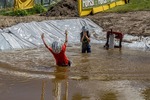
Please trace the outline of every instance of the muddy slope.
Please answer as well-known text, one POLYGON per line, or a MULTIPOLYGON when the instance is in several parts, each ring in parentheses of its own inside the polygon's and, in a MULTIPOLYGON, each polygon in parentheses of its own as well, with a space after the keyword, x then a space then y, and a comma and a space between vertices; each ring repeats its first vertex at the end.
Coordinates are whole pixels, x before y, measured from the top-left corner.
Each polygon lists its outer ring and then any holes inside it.
POLYGON ((93 15, 87 17, 93 20, 93 21, 103 28, 105 29, 103 30, 108 30, 112 28, 113 30, 123 32, 125 34, 137 35, 140 36, 138 35, 146 36, 150 36, 150 11, 139 11, 135 12, 121 13, 100 13, 93 15))
POLYGON ((52 7, 48 10, 49 11, 44 14, 47 16, 53 16, 57 17, 60 16, 64 16, 77 17, 78 16, 77 1, 78 0, 63 0, 57 4, 53 7, 52 7))
MULTIPOLYGON (((141 35, 146 36, 150 36, 150 11, 140 11, 136 12, 120 13, 99 13, 97 14, 84 17, 81 18, 90 18, 92 20, 104 29, 104 32, 106 29, 106 31, 110 29, 111 28, 113 28, 114 31, 119 31, 124 33, 124 34, 141 35)), ((41 21, 43 20, 60 19, 75 18, 79 18, 77 17, 60 17, 62 16, 56 17, 50 17, 35 15, 31 15, 33 16, 19 17, 1 16, 0 17, 0 28, 4 28, 9 26, 17 24, 21 22, 41 21)))

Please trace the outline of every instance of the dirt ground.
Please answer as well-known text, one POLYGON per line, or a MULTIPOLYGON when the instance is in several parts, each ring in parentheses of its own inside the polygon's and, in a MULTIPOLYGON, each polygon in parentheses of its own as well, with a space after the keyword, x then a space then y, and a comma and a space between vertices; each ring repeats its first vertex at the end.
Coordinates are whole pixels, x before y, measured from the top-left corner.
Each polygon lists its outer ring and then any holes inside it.
POLYGON ((57 17, 60 16, 64 16, 77 17, 78 15, 78 13, 77 0, 63 0, 61 1, 57 4, 49 9, 45 14, 47 16, 53 16, 57 17))
MULTIPOLYGON (((106 31, 110 29, 111 27, 114 31, 118 31, 121 32, 125 34, 139 35, 146 36, 150 36, 150 11, 137 11, 137 12, 119 13, 99 13, 94 15, 90 15, 82 18, 89 18, 96 23, 106 31)), ((4 16, 0 16, 0 27, 1 29, 7 27, 23 22, 28 23, 26 22, 37 21, 47 20, 62 19, 77 18, 79 17, 60 17, 62 16, 55 17, 49 16, 49 17, 37 15, 31 15, 33 16, 18 17, 4 16)))
MULTIPOLYGON (((124 34, 128 34, 140 36, 150 36, 150 11, 136 11, 136 12, 118 13, 103 13, 105 12, 98 13, 94 15, 90 15, 82 18, 89 18, 96 23, 106 31, 112 29, 113 29, 113 31, 121 32, 124 34)), ((18 17, 2 16, 0 14, 0 27, 1 29, 7 27, 23 22, 28 23, 26 22, 36 21, 51 20, 58 19, 79 18, 78 12, 77 1, 78 0, 62 0, 54 6, 50 8, 47 12, 39 15, 35 15, 22 17, 18 17)))
POLYGON ((88 16, 88 18, 89 18, 99 25, 100 26, 105 30, 108 30, 112 28, 114 31, 118 31, 123 33, 126 34, 136 35, 141 36, 141 35, 144 36, 150 36, 150 11, 136 11, 136 12, 120 13, 99 13, 95 15, 88 16))

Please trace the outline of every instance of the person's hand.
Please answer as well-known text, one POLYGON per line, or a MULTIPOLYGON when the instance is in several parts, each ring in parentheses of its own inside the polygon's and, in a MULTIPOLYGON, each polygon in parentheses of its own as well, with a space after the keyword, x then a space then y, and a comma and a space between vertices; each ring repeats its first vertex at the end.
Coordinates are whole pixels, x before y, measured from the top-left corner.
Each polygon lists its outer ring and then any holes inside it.
POLYGON ((42 33, 41 38, 44 39, 44 33, 42 33))
POLYGON ((84 31, 83 36, 87 36, 87 33, 85 32, 84 31))
POLYGON ((68 31, 66 30, 65 29, 65 34, 68 35, 68 31))

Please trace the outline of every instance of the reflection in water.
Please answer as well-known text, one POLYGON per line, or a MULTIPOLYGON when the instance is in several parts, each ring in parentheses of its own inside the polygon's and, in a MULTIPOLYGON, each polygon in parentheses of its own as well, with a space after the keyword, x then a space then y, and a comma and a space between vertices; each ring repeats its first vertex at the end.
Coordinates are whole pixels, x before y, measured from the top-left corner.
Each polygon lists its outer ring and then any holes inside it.
POLYGON ((72 100, 81 100, 86 99, 84 100, 89 99, 90 99, 90 97, 82 96, 82 95, 78 93, 74 95, 73 94, 72 100))
POLYGON ((56 75, 55 73, 56 78, 54 79, 53 80, 54 85, 55 83, 54 96, 55 94, 54 98, 56 98, 53 100, 62 100, 61 97, 62 93, 60 92, 63 91, 61 88, 62 88, 62 85, 65 85, 65 89, 64 90, 65 90, 65 94, 63 98, 63 100, 68 100, 68 82, 67 77, 68 79, 67 71, 68 73, 68 67, 56 67, 56 75), (62 83, 63 80, 65 80, 65 84, 63 84, 62 83))
MULTIPOLYGON (((54 98, 53 100, 62 100, 62 99, 63 98, 63 100, 69 100, 68 99, 68 85, 69 85, 68 81, 67 77, 68 79, 67 71, 68 73, 68 67, 56 67, 55 73, 55 77, 56 78, 52 79, 52 83, 54 84, 53 90, 54 98), (65 93, 63 97, 62 96, 61 98, 62 94, 62 91, 66 91, 65 92, 65 93), (65 89, 63 90, 62 89, 62 85, 64 85, 65 89), (65 80, 65 84, 62 84, 62 81, 65 80)), ((42 81, 42 89, 41 100, 44 100, 45 89, 46 87, 45 88, 46 81, 42 81)), ((50 99, 52 99, 51 97, 50 99)))
POLYGON ((45 90, 45 81, 42 81, 42 89, 41 100, 44 100, 45 90))
POLYGON ((146 100, 150 100, 150 88, 148 88, 144 90, 143 93, 142 93, 145 99, 146 100))
POLYGON ((108 93, 106 94, 105 94, 101 97, 99 98, 103 98, 100 100, 117 100, 117 97, 115 93, 108 93))
POLYGON ((0 62, 0 100, 35 100, 39 99, 44 100, 145 100, 149 100, 150 76, 150 70, 149 66, 150 52, 146 52, 135 50, 128 50, 124 47, 120 52, 119 49, 109 50, 105 50, 98 45, 92 47, 92 54, 80 54, 79 48, 75 48, 69 47, 70 52, 67 52, 69 57, 73 61, 73 66, 68 68, 66 67, 58 67, 54 66, 55 62, 52 56, 49 52, 42 48, 38 49, 20 51, 6 52, 0 52, 1 57, 0 62), (22 95, 29 98, 23 99, 22 95), (14 96, 14 99, 10 98, 14 96), (17 94, 20 93, 20 95, 17 94))
MULTIPOLYGON (((140 81, 129 81, 125 80, 115 81, 109 81, 93 80, 89 80, 87 77, 85 80, 85 78, 77 80, 72 80, 68 81, 69 79, 68 74, 69 68, 67 67, 57 67, 55 71, 55 77, 56 78, 52 79, 53 86, 51 89, 52 93, 53 91, 52 97, 48 98, 54 100, 84 100, 82 99, 89 100, 131 100, 132 97, 132 100, 144 100, 144 97, 148 98, 147 97, 149 94, 147 89, 144 93, 145 95, 146 96, 142 95, 142 91, 146 88, 140 81), (71 81, 73 81, 74 84, 73 85, 71 81), (70 88, 69 86, 70 83, 70 88)), ((49 94, 46 90, 47 87, 45 86, 46 82, 47 81, 42 81, 42 89, 41 100, 45 100, 44 97, 44 95, 49 94)), ((49 85, 50 84, 46 85, 49 86, 49 85)), ((148 100, 150 99, 145 99, 148 100)))

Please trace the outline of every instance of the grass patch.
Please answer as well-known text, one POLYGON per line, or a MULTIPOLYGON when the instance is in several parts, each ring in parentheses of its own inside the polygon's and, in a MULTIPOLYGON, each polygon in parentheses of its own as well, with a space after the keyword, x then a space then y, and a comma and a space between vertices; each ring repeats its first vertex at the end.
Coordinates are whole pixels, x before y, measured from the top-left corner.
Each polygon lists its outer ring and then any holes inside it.
POLYGON ((9 16, 24 16, 36 14, 39 14, 47 11, 47 9, 43 6, 39 4, 36 4, 33 8, 25 10, 18 10, 10 9, 6 9, 0 10, 0 14, 2 15, 9 16))
POLYGON ((47 11, 47 9, 45 7, 40 4, 36 4, 34 7, 27 11, 31 14, 39 14, 47 11))
POLYGON ((127 4, 122 6, 118 6, 114 8, 110 9, 104 12, 120 12, 121 13, 133 11, 139 11, 150 10, 150 0, 130 0, 130 3, 127 4))

